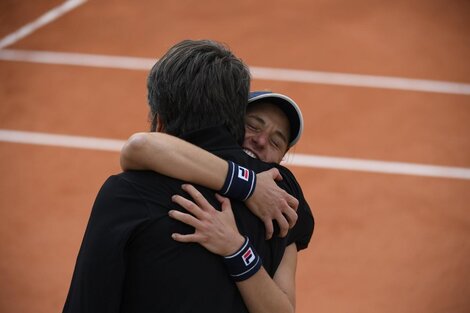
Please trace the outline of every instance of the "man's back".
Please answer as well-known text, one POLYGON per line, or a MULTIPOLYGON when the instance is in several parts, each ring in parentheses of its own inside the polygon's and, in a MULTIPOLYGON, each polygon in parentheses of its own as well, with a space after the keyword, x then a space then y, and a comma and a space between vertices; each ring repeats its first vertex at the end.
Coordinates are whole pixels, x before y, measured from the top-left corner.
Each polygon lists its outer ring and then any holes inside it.
MULTIPOLYGON (((171 196, 175 194, 184 194, 181 188, 183 182, 149 171, 131 171, 112 176, 105 182, 96 199, 80 252, 64 312, 246 312, 245 306, 235 284, 229 276, 220 257, 209 252, 200 245, 178 243, 171 238, 172 233, 193 233, 193 228, 171 219, 168 215, 170 209, 183 210, 171 201, 171 196)), ((263 223, 240 202, 232 201, 233 210, 240 233, 248 236, 263 260, 263 265, 269 274, 273 275, 282 258, 286 244, 287 238, 276 237, 266 242, 263 223)), ((210 142, 204 147, 220 156, 237 162, 257 171, 268 169, 268 165, 248 157, 234 142, 229 135, 218 129, 208 129, 194 134, 197 141, 192 143, 210 142)), ((212 190, 196 186, 214 207, 220 208, 212 190)))
MULTIPOLYGON (((226 270, 219 256, 211 253, 198 244, 182 244, 175 241, 170 237, 173 232, 190 233, 195 230, 168 217, 169 209, 182 209, 170 201, 171 196, 177 193, 182 194, 180 186, 183 182, 176 180, 151 172, 141 172, 127 172, 111 178, 106 184, 113 190, 118 190, 123 186, 128 185, 124 189, 133 190, 134 195, 126 194, 126 198, 132 202, 133 206, 127 206, 127 210, 148 211, 140 217, 134 220, 133 228, 127 239, 124 255, 126 266, 126 272, 122 285, 122 293, 121 312, 223 312, 244 312, 246 309, 235 285, 227 274, 226 270)), ((199 187, 198 189, 214 204, 213 192, 199 187)))

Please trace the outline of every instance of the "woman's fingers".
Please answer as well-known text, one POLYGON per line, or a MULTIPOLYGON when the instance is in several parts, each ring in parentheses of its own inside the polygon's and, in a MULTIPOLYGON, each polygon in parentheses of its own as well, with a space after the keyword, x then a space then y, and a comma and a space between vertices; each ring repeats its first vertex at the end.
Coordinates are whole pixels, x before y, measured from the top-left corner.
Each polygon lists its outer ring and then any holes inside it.
POLYGON ((175 195, 173 196, 172 197, 172 201, 177 204, 184 208, 187 211, 198 218, 201 218, 203 214, 203 210, 196 204, 193 202, 179 195, 175 195))
POLYGON ((267 240, 271 239, 274 232, 273 220, 269 218, 265 219, 264 218, 263 222, 265 226, 265 230, 266 232, 265 236, 266 240, 267 240))
POLYGON ((168 214, 172 218, 190 226, 194 227, 196 229, 200 227, 200 221, 195 217, 190 214, 185 213, 175 210, 170 210, 168 214))
POLYGON ((184 234, 174 233, 172 234, 172 238, 176 241, 184 243, 199 243, 201 242, 201 238, 196 233, 183 235, 184 234))
POLYGON ((209 210, 215 210, 212 206, 207 200, 193 185, 187 184, 182 184, 182 189, 188 193, 199 207, 204 211, 209 210))
POLYGON ((271 168, 271 169, 267 171, 271 176, 273 180, 278 181, 284 180, 283 179, 283 178, 278 169, 276 168, 271 168))
POLYGON ((283 214, 286 218, 288 222, 290 228, 294 227, 297 221, 298 217, 297 213, 291 208, 288 209, 283 211, 283 214))
POLYGON ((216 198, 221 204, 221 211, 226 211, 228 210, 232 211, 230 199, 222 196, 218 194, 215 194, 216 198))
POLYGON ((282 213, 278 213, 277 217, 276 215, 276 220, 279 225, 280 230, 279 231, 279 235, 280 237, 284 237, 287 235, 289 228, 289 224, 286 218, 282 213))
POLYGON ((298 205, 299 205, 299 201, 297 199, 286 192, 286 200, 289 207, 296 211, 297 211, 298 205))
POLYGON ((195 228, 194 234, 187 234, 173 233, 172 238, 177 241, 182 242, 192 242, 200 244, 211 252, 221 255, 229 255, 238 250, 243 242, 245 238, 239 234, 231 207, 230 200, 219 195, 216 196, 222 207, 222 211, 215 210, 194 187, 186 184, 183 188, 199 205, 196 204, 189 200, 177 195, 172 197, 173 201, 181 206, 189 212, 185 213, 173 209, 169 213, 170 217, 191 226, 195 228), (200 207, 205 206, 205 210, 200 207))

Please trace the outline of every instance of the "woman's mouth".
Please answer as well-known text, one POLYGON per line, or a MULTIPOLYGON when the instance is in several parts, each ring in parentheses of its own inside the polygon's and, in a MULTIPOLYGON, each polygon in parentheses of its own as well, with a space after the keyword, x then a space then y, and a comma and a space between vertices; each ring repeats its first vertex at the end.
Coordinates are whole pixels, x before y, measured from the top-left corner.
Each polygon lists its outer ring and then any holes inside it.
POLYGON ((243 148, 243 151, 249 155, 251 157, 257 159, 259 159, 257 155, 253 152, 252 151, 247 149, 248 148, 243 148))

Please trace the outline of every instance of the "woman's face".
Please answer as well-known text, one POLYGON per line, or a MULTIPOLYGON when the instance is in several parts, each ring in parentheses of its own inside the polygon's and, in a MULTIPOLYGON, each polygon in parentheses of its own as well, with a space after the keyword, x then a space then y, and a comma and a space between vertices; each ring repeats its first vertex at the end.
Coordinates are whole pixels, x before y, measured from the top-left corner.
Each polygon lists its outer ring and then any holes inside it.
POLYGON ((245 138, 243 144, 244 150, 251 156, 266 162, 280 163, 288 149, 288 145, 290 136, 290 132, 289 121, 283 111, 276 106, 267 102, 260 102, 248 107, 245 122, 245 138))

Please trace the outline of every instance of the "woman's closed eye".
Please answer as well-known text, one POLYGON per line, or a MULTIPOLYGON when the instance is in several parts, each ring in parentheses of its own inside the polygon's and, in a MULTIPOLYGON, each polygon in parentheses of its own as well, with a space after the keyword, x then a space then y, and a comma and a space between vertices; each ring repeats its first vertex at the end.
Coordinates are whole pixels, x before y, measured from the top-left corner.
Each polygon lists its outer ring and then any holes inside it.
POLYGON ((257 132, 261 131, 261 125, 258 125, 260 124, 252 121, 247 121, 245 125, 246 127, 247 128, 252 131, 257 132))

